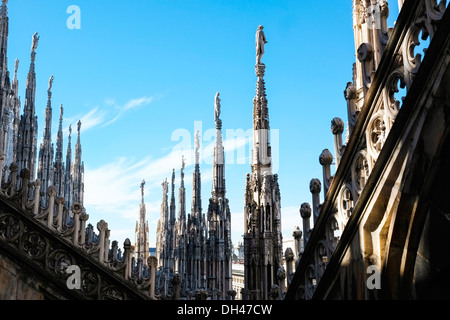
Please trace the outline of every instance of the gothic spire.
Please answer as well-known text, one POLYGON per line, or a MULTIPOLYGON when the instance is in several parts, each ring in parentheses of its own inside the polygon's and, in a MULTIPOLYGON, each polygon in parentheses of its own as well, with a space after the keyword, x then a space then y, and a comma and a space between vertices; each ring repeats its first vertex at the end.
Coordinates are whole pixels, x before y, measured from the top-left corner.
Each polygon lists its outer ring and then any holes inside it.
POLYGON ((170 211, 170 217, 169 217, 171 225, 173 225, 175 222, 175 170, 174 168, 172 172, 171 187, 171 192, 170 211))
POLYGON ((264 54, 264 46, 267 42, 263 31, 263 27, 259 25, 256 35, 256 41, 257 61, 255 68, 257 78, 256 93, 253 102, 253 129, 255 138, 252 157, 252 169, 258 172, 258 179, 262 177, 266 173, 271 174, 271 149, 269 139, 269 132, 270 128, 264 77, 265 69, 265 64, 261 62, 262 55, 264 54))
POLYGON ((195 166, 193 176, 193 191, 192 210, 192 214, 197 218, 201 218, 201 177, 199 161, 199 150, 200 146, 199 137, 199 131, 197 131, 195 135, 195 148, 194 152, 195 156, 195 166))
POLYGON ((0 66, 1 70, 2 80, 6 77, 7 67, 7 48, 9 28, 9 21, 7 7, 8 0, 3 0, 0 9, 0 66))
POLYGON ((79 203, 83 204, 83 191, 84 187, 83 184, 84 166, 81 159, 82 152, 80 140, 81 125, 81 121, 78 121, 77 126, 77 142, 75 148, 75 153, 73 167, 72 171, 73 195, 73 203, 79 202, 79 203))
POLYGON ((35 176, 35 166, 37 155, 37 118, 35 114, 35 100, 36 82, 35 65, 36 51, 39 39, 37 32, 32 35, 31 58, 30 66, 27 78, 25 103, 24 112, 20 121, 17 157, 18 165, 18 172, 25 168, 29 169, 31 180, 33 180, 35 176))
POLYGON ((147 259, 149 255, 148 230, 148 224, 146 221, 146 210, 144 200, 144 190, 145 180, 143 180, 140 185, 141 193, 140 213, 139 217, 139 221, 136 222, 136 238, 135 249, 138 257, 142 257, 144 264, 147 264, 147 259))
POLYGON ((276 273, 278 268, 282 263, 282 238, 280 225, 281 219, 280 193, 276 175, 272 174, 269 119, 264 79, 265 64, 260 61, 264 53, 264 44, 267 43, 262 26, 259 26, 256 35, 256 61, 255 69, 257 78, 256 93, 253 102, 253 133, 254 141, 252 159, 252 170, 251 175, 247 175, 244 199, 244 250, 250 254, 244 256, 244 266, 245 282, 244 287, 251 295, 243 298, 253 300, 268 299, 270 290, 273 285, 279 285, 276 273), (258 248, 266 248, 266 253, 261 252, 258 248), (261 262, 256 264, 256 260, 261 262))
POLYGON ((65 161, 66 166, 64 176, 64 189, 65 207, 70 208, 72 202, 71 198, 71 194, 72 186, 70 182, 71 180, 72 157, 71 139, 72 129, 70 124, 68 130, 69 131, 68 136, 68 142, 66 154, 66 163, 65 161))
MULTIPOLYGON (((48 88, 47 92, 48 94, 48 98, 45 116, 45 123, 43 136, 43 140, 40 146, 39 152, 38 171, 38 178, 41 182, 41 187, 45 194, 49 186, 53 185, 54 172, 53 165, 53 145, 51 141, 51 134, 52 112, 51 101, 52 91, 51 91, 54 78, 52 75, 49 80, 48 88)), ((46 205, 47 198, 44 195, 42 198, 43 205, 46 205)))
POLYGON ((212 193, 213 197, 224 197, 225 193, 225 179, 224 156, 224 151, 222 133, 221 129, 222 127, 222 122, 220 118, 221 106, 221 101, 219 97, 220 93, 217 91, 215 98, 215 115, 216 131, 216 135, 214 151, 213 176, 213 188, 212 193))
POLYGON ((64 176, 63 153, 63 129, 62 125, 63 119, 63 104, 60 105, 60 110, 59 125, 58 129, 56 147, 54 167, 54 184, 57 189, 57 196, 64 195, 64 176))
POLYGON ((181 224, 185 223, 186 216, 185 193, 184 179, 185 159, 183 155, 182 157, 182 162, 180 172, 180 177, 179 198, 179 210, 178 219, 181 224))
POLYGON ((144 228, 145 226, 146 213, 146 209, 144 199, 144 191, 145 181, 144 179, 141 183, 140 187, 141 189, 141 195, 140 214, 140 228, 144 228))
POLYGON ((62 163, 63 161, 63 155, 62 157, 63 149, 63 104, 61 104, 60 107, 59 125, 58 129, 57 138, 56 148, 55 161, 57 163, 62 163))

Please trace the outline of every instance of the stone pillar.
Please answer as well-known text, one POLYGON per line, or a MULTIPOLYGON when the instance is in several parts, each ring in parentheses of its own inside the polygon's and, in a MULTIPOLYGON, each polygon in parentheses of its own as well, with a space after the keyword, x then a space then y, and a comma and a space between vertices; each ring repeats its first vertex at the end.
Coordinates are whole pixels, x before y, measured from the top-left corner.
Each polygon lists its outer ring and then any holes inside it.
POLYGON ((147 259, 147 264, 150 268, 150 291, 149 293, 151 298, 154 299, 155 299, 155 295, 156 275, 156 270, 158 262, 156 257, 152 256, 149 256, 147 259))
POLYGON ((49 202, 48 209, 47 224, 48 228, 53 229, 53 225, 54 207, 56 193, 56 189, 54 186, 50 186, 48 189, 49 202))
POLYGON ((348 82, 345 90, 344 91, 344 96, 347 102, 347 106, 348 126, 348 137, 350 137, 353 131, 353 129, 356 123, 357 118, 359 111, 357 111, 357 107, 355 102, 357 94, 356 93, 356 89, 352 82, 348 82))
POLYGON ((57 222, 57 230, 58 232, 62 232, 62 228, 63 210, 63 205, 65 201, 65 198, 63 197, 57 197, 56 200, 57 206, 58 204, 57 222))
MULTIPOLYGON (((280 266, 277 271, 277 277, 279 285, 279 300, 284 299, 285 289, 286 270, 285 270, 283 266, 280 266)), ((292 253, 292 250, 291 251, 292 253)))
POLYGON ((315 178, 310 181, 310 191, 312 194, 312 201, 313 219, 315 225, 320 213, 319 207, 320 203, 320 201, 321 181, 315 178))
POLYGON ((17 175, 18 167, 17 163, 14 162, 10 165, 11 181, 9 193, 10 198, 11 197, 15 195, 17 184, 17 175))
POLYGON ((306 203, 302 203, 300 210, 300 214, 303 220, 303 230, 304 244, 305 248, 309 240, 310 224, 311 208, 309 203, 305 202, 306 203))
POLYGON ((125 280, 129 279, 131 275, 131 242, 129 238, 126 238, 123 245, 124 249, 124 255, 125 269, 124 276, 125 280))
POLYGON ((82 212, 80 215, 81 224, 80 233, 80 245, 83 246, 84 246, 86 238, 86 221, 88 220, 89 216, 85 211, 84 208, 82 212))
POLYGON ((301 242, 302 232, 298 226, 296 226, 296 228, 293 232, 292 236, 294 237, 295 243, 295 255, 297 256, 296 263, 297 264, 300 259, 301 255, 301 242))
POLYGON ((287 287, 289 288, 294 272, 293 264, 294 258, 294 254, 291 248, 289 247, 288 247, 285 252, 286 267, 286 271, 287 287))
POLYGON ((3 150, 0 150, 0 183, 2 182, 3 178, 3 165, 5 158, 5 154, 3 150))
POLYGON ((319 158, 319 161, 323 168, 323 175, 324 195, 324 200, 326 197, 326 195, 330 186, 331 182, 331 171, 330 167, 332 163, 333 159, 333 155, 331 153, 328 149, 324 149, 321 154, 319 158))
POLYGON ((98 229, 100 233, 99 238, 99 247, 100 245, 99 252, 99 261, 102 263, 104 263, 104 259, 105 243, 105 238, 106 232, 108 225, 104 220, 102 220, 97 223, 97 229, 98 229))
POLYGON ((104 253, 104 261, 107 262, 109 257, 108 258, 109 252, 109 245, 110 229, 106 229, 105 232, 105 236, 104 253))
POLYGON ((342 134, 344 130, 344 123, 342 119, 338 117, 336 117, 332 119, 331 124, 331 130, 334 136, 335 155, 336 159, 336 168, 338 167, 342 156, 342 134))
POLYGON ((74 204, 73 204, 71 210, 72 208, 74 222, 73 239, 73 244, 77 246, 80 244, 78 242, 79 238, 79 228, 80 220, 79 216, 83 209, 81 205, 82 204, 76 203, 74 204))
POLYGON ((41 184, 39 179, 36 179, 35 184, 34 182, 35 187, 34 200, 34 206, 33 213, 35 216, 38 215, 39 211, 40 201, 39 202, 40 196, 40 186, 41 184))

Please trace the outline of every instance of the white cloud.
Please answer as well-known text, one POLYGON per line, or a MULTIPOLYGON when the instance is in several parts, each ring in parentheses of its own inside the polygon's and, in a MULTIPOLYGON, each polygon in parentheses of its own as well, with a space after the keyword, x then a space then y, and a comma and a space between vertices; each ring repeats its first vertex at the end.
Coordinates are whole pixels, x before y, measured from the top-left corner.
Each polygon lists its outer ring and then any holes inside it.
MULTIPOLYGON (((73 126, 72 130, 76 129, 76 123, 80 120, 82 124, 82 131, 85 132, 90 129, 99 125, 107 126, 113 123, 123 116, 126 112, 151 103, 154 99, 153 97, 145 96, 139 98, 131 99, 123 105, 118 105, 114 98, 107 98, 103 101, 104 107, 96 106, 84 114, 80 114, 69 117, 64 117, 64 122, 73 126)), ((68 129, 68 125, 65 130, 65 135, 67 135, 68 129)))
POLYGON ((141 106, 147 105, 153 101, 154 99, 153 97, 149 97, 145 96, 143 97, 129 100, 128 102, 121 106, 120 105, 116 105, 114 100, 113 99, 109 99, 105 102, 110 105, 114 105, 116 110, 118 110, 117 114, 110 120, 103 125, 106 126, 111 124, 116 121, 121 117, 122 117, 124 113, 132 109, 135 109, 141 106))

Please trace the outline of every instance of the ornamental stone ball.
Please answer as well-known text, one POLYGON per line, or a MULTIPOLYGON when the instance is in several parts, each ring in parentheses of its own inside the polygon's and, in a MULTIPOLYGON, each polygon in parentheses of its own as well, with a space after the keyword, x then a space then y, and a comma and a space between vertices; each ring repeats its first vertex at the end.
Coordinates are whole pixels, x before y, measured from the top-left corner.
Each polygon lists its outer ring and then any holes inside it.
POLYGON ((331 120, 331 130, 333 134, 334 135, 338 134, 342 134, 344 130, 344 123, 342 119, 338 117, 336 117, 331 120))
POLYGON ((176 285, 181 283, 182 279, 181 280, 181 275, 179 273, 175 273, 171 281, 172 283, 172 284, 176 285))
POLYGON ((294 258, 294 254, 292 249, 289 246, 285 251, 285 259, 288 261, 293 259, 294 258))
POLYGON ((286 272, 283 266, 280 266, 277 270, 277 278, 281 281, 285 279, 286 277, 286 272))
POLYGON ((333 156, 329 150, 328 149, 324 149, 321 154, 320 153, 319 160, 320 164, 324 166, 325 165, 331 165, 333 160, 333 156))
POLYGON ((302 232, 299 227, 300 226, 296 226, 296 229, 293 231, 292 236, 295 238, 293 239, 301 238, 303 233, 302 232))
POLYGON ((311 214, 311 208, 309 203, 305 202, 306 203, 302 203, 301 206, 299 210, 300 214, 303 219, 307 219, 310 218, 311 214))
POLYGON ((123 245, 124 249, 130 249, 131 247, 131 242, 129 238, 126 238, 123 245))
POLYGON ((321 189, 321 183, 319 179, 315 178, 313 178, 310 182, 310 192, 313 193, 320 193, 321 189))

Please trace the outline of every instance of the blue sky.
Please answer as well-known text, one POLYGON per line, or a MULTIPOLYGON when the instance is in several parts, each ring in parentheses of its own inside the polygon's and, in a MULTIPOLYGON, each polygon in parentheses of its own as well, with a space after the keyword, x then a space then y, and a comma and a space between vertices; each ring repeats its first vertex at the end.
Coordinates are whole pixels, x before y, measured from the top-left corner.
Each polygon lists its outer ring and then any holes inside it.
MULTIPOLYGON (((234 133, 243 133, 252 128, 252 100, 256 89, 254 36, 258 25, 263 25, 267 40, 263 62, 267 65, 265 78, 272 135, 272 146, 276 151, 274 167, 279 176, 281 195, 283 238, 290 239, 295 226, 302 224, 298 209, 302 202, 312 202, 308 184, 312 178, 322 178, 322 169, 317 158, 325 147, 334 153, 333 137, 330 130, 330 120, 338 115, 346 122, 346 105, 343 90, 352 77, 352 65, 355 60, 352 23, 352 1, 295 1, 175 0, 171 1, 51 0, 10 0, 8 5, 10 22, 8 52, 8 68, 13 72, 15 58, 19 59, 19 89, 23 105, 30 58, 31 38, 36 31, 40 37, 36 61, 37 84, 36 105, 39 127, 39 144, 43 132, 48 80, 53 75, 53 135, 55 144, 60 104, 64 105, 65 148, 67 144, 67 127, 82 119, 81 141, 85 166, 85 208, 94 227, 101 218, 108 223, 112 239, 122 244, 127 237, 134 241, 134 228, 139 216, 140 186, 142 179, 146 180, 145 199, 150 230, 150 247, 155 245, 157 224, 162 195, 161 182, 176 168, 176 194, 178 194, 181 153, 187 157, 185 178, 188 214, 191 206, 193 160, 188 152, 194 145, 194 130, 200 129, 203 156, 201 163, 203 212, 206 213, 212 182, 211 146, 213 142, 214 116, 214 95, 220 91, 224 140, 227 144, 226 161, 226 185, 232 216, 233 240, 235 244, 242 240, 245 175, 250 172, 249 151, 252 143, 243 135, 235 137, 234 133), (66 9, 72 4, 80 7, 81 29, 68 29, 67 21, 71 15, 66 9)), ((391 4, 389 26, 393 26, 397 12, 397 2, 391 4)))

